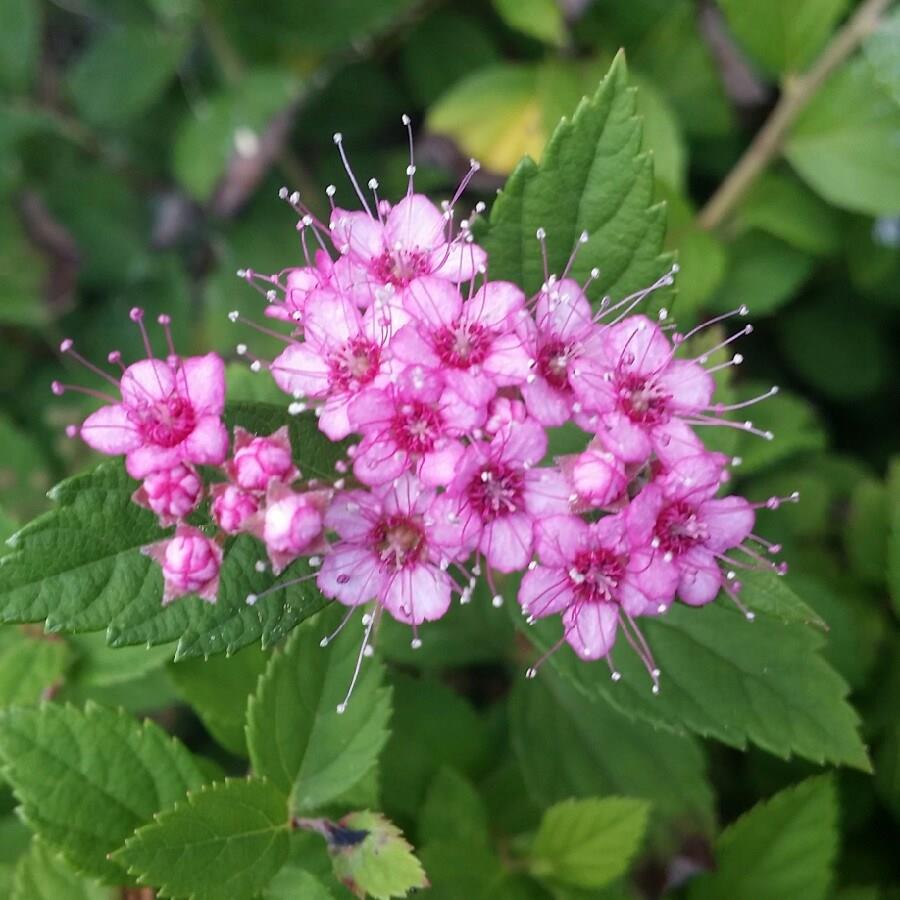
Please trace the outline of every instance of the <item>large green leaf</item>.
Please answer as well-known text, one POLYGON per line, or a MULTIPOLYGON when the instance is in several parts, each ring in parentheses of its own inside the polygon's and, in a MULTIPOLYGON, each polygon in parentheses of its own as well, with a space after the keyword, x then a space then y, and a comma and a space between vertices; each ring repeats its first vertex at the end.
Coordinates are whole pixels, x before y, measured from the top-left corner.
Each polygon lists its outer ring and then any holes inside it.
POLYGON ((102 126, 123 124, 145 111, 162 93, 173 76, 186 48, 185 35, 171 34, 152 28, 133 25, 108 30, 95 39, 69 72, 69 88, 76 106, 88 122, 102 126))
POLYGON ((60 856, 54 853, 40 839, 34 839, 27 854, 20 859, 16 867, 9 900, 113 900, 118 893, 76 873, 60 856))
POLYGON ((5 0, 0 11, 0 87, 12 90, 24 91, 30 80, 38 58, 40 44, 41 6, 31 0, 5 0))
POLYGON ((640 721, 633 721, 604 700, 586 698, 549 668, 532 682, 522 679, 514 685, 510 708, 510 725, 512 746, 520 762, 529 792, 541 808, 571 797, 586 797, 619 794, 643 798, 654 804, 654 831, 660 835, 685 827, 711 833, 714 820, 713 792, 706 776, 704 754, 694 738, 656 729, 640 721))
POLYGON ((537 876, 548 881, 583 888, 601 888, 625 873, 631 859, 639 848, 645 829, 649 808, 647 802, 625 797, 609 797, 564 801, 545 811, 531 851, 530 869, 537 876))
POLYGON ((198 900, 229 900, 255 896, 281 868, 288 856, 290 824, 285 797, 280 791, 263 779, 251 778, 246 780, 226 780, 188 794, 187 799, 157 816, 154 822, 138 829, 113 856, 141 883, 155 887, 165 896, 188 897, 198 900))
POLYGON ((37 702, 45 691, 52 686, 61 678, 71 659, 71 650, 60 638, 27 633, 15 628, 0 626, 0 707, 16 704, 27 704, 37 702))
POLYGON ((245 729, 247 704, 268 661, 268 655, 255 646, 248 646, 235 654, 204 659, 190 659, 171 664, 168 671, 181 698, 191 706, 217 741, 232 753, 242 756, 247 756, 245 729))
POLYGON ((375 660, 365 660, 352 696, 342 714, 337 709, 347 693, 361 648, 359 630, 349 625, 323 650, 320 640, 335 629, 343 617, 343 610, 334 608, 296 631, 282 653, 273 656, 248 707, 247 739, 253 771, 264 776, 291 798, 292 811, 303 815, 324 806, 361 781, 372 770, 387 739, 391 708, 390 689, 382 687, 383 666, 375 660))
MULTIPOLYGON (((152 514, 130 502, 135 485, 119 463, 111 462, 61 483, 50 493, 58 507, 27 525, 13 539, 13 551, 0 559, 0 622, 45 622, 49 631, 106 631, 111 646, 177 642, 176 659, 230 652, 260 639, 265 647, 283 638, 293 627, 325 604, 312 581, 274 592, 255 605, 246 604, 248 594, 261 594, 274 585, 273 575, 256 571, 256 563, 265 559, 262 544, 247 536, 239 536, 228 548, 222 570, 220 591, 216 605, 189 596, 163 609, 161 571, 139 549, 165 537, 152 514)), ((287 423, 297 460, 308 476, 329 475, 344 446, 330 443, 316 428, 315 416, 289 417, 285 409, 274 404, 240 403, 229 406, 225 417, 230 427, 239 424, 255 433, 268 434, 287 423)), ((282 582, 309 570, 300 561, 281 575, 282 582)))
POLYGON ((499 15, 508 26, 529 36, 550 44, 560 45, 565 41, 566 29, 562 11, 556 0, 493 0, 493 4, 499 15))
MULTIPOLYGON (((615 661, 623 676, 619 682, 611 682, 605 663, 584 663, 565 647, 552 656, 552 664, 589 697, 603 697, 627 715, 679 731, 690 730, 742 749, 750 741, 772 753, 786 758, 793 753, 815 761, 847 764, 868 771, 871 763, 857 731, 858 717, 846 701, 847 684, 819 655, 825 640, 821 632, 797 621, 809 609, 801 603, 787 609, 788 622, 770 610, 778 597, 767 580, 759 584, 748 578, 741 600, 756 613, 755 621, 749 622, 724 599, 703 608, 689 608, 679 604, 658 618, 639 621, 661 671, 661 692, 653 695, 649 675, 623 639, 614 651, 615 661)), ((545 622, 523 627, 540 649, 550 648, 559 633, 559 623, 545 622)), ((791 592, 782 585, 782 596, 791 597, 791 592)))
POLYGON ((864 46, 865 53, 875 73, 876 78, 891 92, 895 100, 900 104, 900 9, 895 8, 890 15, 885 16, 879 27, 867 40, 864 46))
POLYGON ((550 272, 562 272, 582 232, 588 231, 588 243, 580 249, 572 271, 574 279, 585 280, 593 267, 600 267, 600 277, 592 288, 593 296, 611 295, 614 299, 649 286, 662 275, 667 262, 660 254, 665 228, 665 208, 653 203, 652 159, 641 151, 641 121, 635 114, 635 90, 628 87, 624 58, 618 56, 592 99, 582 101, 571 120, 560 123, 544 150, 540 167, 526 156, 512 174, 492 207, 489 222, 479 229, 479 238, 490 256, 490 277, 514 281, 530 293, 537 291, 544 279, 541 252, 535 237, 538 227, 545 230, 550 272))
POLYGON ((897 152, 897 136, 900 131, 900 107, 888 90, 877 78, 868 60, 862 57, 852 60, 836 71, 798 117, 791 130, 785 149, 786 156, 799 174, 826 200, 845 209, 877 215, 890 215, 900 209, 900 156, 897 152))
POLYGON ((728 24, 735 36, 750 52, 754 58, 774 74, 799 71, 808 65, 829 34, 847 6, 847 0, 759 0, 749 3, 738 0, 718 0, 725 14, 728 24))
POLYGON ((39 708, 13 708, 0 713, 0 752, 5 774, 21 804, 23 816, 34 831, 52 847, 62 852, 76 868, 112 884, 122 884, 124 872, 106 856, 139 826, 183 796, 187 789, 200 787, 205 780, 186 749, 149 720, 141 724, 125 714, 90 704, 82 711, 70 706, 45 705, 39 708))
POLYGON ((756 806, 722 833, 715 845, 717 868, 714 873, 702 876, 693 882, 689 894, 690 900, 717 900, 724 897, 735 900, 825 900, 832 877, 831 869, 838 846, 837 805, 834 786, 830 778, 826 776, 809 779, 756 806))
POLYGON ((472 783, 448 766, 440 770, 430 784, 419 818, 419 839, 424 844, 443 842, 459 843, 463 845, 489 847, 489 823, 484 803, 472 783))

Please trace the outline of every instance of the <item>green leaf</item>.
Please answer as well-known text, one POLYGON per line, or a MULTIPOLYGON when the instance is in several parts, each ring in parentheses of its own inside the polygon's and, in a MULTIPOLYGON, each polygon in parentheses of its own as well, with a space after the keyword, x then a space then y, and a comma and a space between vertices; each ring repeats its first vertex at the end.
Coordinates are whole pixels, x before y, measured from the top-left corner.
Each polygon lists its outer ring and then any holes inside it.
POLYGON ((382 687, 383 667, 374 660, 365 661, 349 704, 343 714, 336 711, 350 686, 360 649, 359 633, 347 627, 325 650, 319 645, 323 637, 333 632, 345 614, 343 608, 333 608, 295 632, 282 653, 273 656, 248 707, 247 739, 253 771, 265 776, 286 795, 291 795, 292 812, 306 814, 327 804, 358 783, 373 768, 388 737, 388 723, 391 711, 390 690, 382 687))
POLYGON ((808 65, 822 46, 846 8, 847 0, 793 0, 789 4, 778 0, 755 0, 751 3, 744 3, 739 0, 718 0, 725 14, 728 24, 735 36, 768 71, 774 74, 800 71, 808 65))
POLYGON ((0 627, 0 707, 16 704, 35 704, 62 676, 71 660, 71 650, 61 639, 29 633, 10 627, 0 627))
POLYGON ((754 318, 771 314, 788 302, 813 270, 814 261, 811 256, 768 234, 758 231, 750 231, 741 235, 728 245, 729 259, 724 279, 719 285, 710 307, 718 311, 731 310, 745 304, 754 318))
POLYGON ((299 87, 296 77, 286 71, 256 70, 242 77, 236 86, 223 90, 210 101, 201 116, 191 112, 175 136, 172 165, 174 174, 188 191, 202 201, 209 199, 233 155, 257 141, 271 120, 295 100, 299 87))
POLYGON ((495 62, 499 53, 490 35, 478 20, 449 9, 439 9, 410 32, 400 51, 401 63, 408 89, 422 107, 428 107, 453 85, 472 72, 495 62))
POLYGON ((776 335, 782 353, 793 370, 806 382, 834 399, 847 402, 876 392, 891 379, 894 359, 891 342, 884 329, 874 317, 861 315, 847 315, 845 298, 842 293, 829 296, 818 296, 784 311, 776 335))
POLYGON ((32 829, 78 869, 112 884, 121 884, 124 873, 106 857, 108 853, 117 848, 134 829, 183 796, 187 789, 199 787, 205 781, 186 749, 149 720, 141 724, 125 714, 89 704, 83 712, 71 706, 45 705, 37 709, 15 708, 0 712, 0 755, 5 765, 4 772, 21 804, 23 816, 32 829))
POLYGON ((890 521, 889 519, 886 580, 888 584, 888 591, 892 600, 895 612, 900 618, 900 457, 894 457, 890 464, 887 482, 889 494, 890 521))
POLYGON ((717 870, 693 880, 689 894, 690 900, 716 900, 725 896, 732 900, 823 900, 828 894, 838 843, 837 819, 838 809, 833 782, 829 776, 809 779, 759 804, 726 829, 717 840, 715 847, 717 870))
POLYGON ((428 882, 421 864, 398 828, 381 814, 366 811, 348 814, 339 823, 346 828, 367 833, 362 841, 341 846, 334 851, 333 862, 336 876, 346 884, 357 887, 363 894, 371 896, 375 900, 388 900, 393 897, 405 897, 410 890, 428 887, 428 882))
POLYGON ((38 58, 40 43, 41 21, 41 6, 31 0, 5 0, 0 11, 0 86, 11 91, 24 92, 32 77, 38 58))
POLYGON ((423 844, 445 841, 456 842, 469 846, 489 846, 489 830, 487 814, 483 801, 469 780, 465 778, 449 767, 444 767, 439 771, 430 784, 419 818, 419 836, 423 844))
POLYGON ((530 871, 542 879, 582 888, 601 888, 623 874, 640 846, 646 826, 649 806, 646 802, 626 797, 609 797, 564 801, 545 811, 531 851, 530 871))
POLYGON ((883 583, 887 565, 887 543, 886 536, 889 532, 890 522, 889 494, 885 485, 873 479, 866 479, 858 483, 854 489, 843 527, 845 548, 849 562, 859 577, 868 583, 878 585, 883 583))
POLYGON ((871 66, 865 58, 855 58, 837 70, 800 114, 791 130, 785 149, 786 156, 800 176, 825 199, 842 208, 874 215, 893 214, 900 208, 900 155, 896 151, 896 137, 900 128, 900 106, 877 79, 871 66))
POLYGON ((21 859, 16 867, 12 888, 9 900, 75 900, 113 900, 119 894, 114 889, 100 885, 80 875, 70 868, 60 856, 54 853, 42 842, 35 838, 32 842, 28 853, 21 859))
POLYGON ((66 642, 75 647, 79 655, 78 663, 69 680, 80 690, 111 687, 135 680, 160 670, 171 657, 171 648, 139 646, 111 649, 107 644, 103 633, 71 635, 66 642))
POLYGON ((660 255, 665 228, 665 208, 653 203, 652 161, 641 151, 641 121, 635 114, 635 90, 628 87, 624 58, 619 55, 592 99, 582 101, 571 120, 561 122, 544 150, 540 167, 527 157, 521 161, 494 202, 488 224, 479 229, 479 238, 491 258, 491 277, 516 282, 529 294, 537 291, 544 279, 541 253, 534 236, 539 226, 546 230, 549 271, 562 272, 582 231, 587 231, 590 239, 579 251, 571 277, 584 282, 594 266, 601 268, 592 296, 610 295, 615 299, 649 286, 663 273, 667 260, 660 255))
POLYGON ((68 84, 75 105, 87 121, 98 126, 118 126, 126 123, 147 110, 162 93, 174 75, 187 47, 186 35, 165 32, 149 27, 131 25, 108 30, 97 37, 69 71, 68 84))
POLYGON ((168 671, 181 698, 193 708, 215 739, 230 752, 240 756, 248 755, 245 732, 246 712, 249 699, 256 689, 258 679, 265 670, 269 657, 257 647, 249 646, 230 656, 218 656, 206 660, 198 659, 183 660, 168 667, 168 671))
MULTIPOLYGON (((753 423, 758 428, 775 434, 774 440, 768 441, 747 433, 739 433, 734 448, 734 455, 740 458, 741 462, 735 474, 744 477, 768 469, 779 463, 802 454, 825 450, 827 443, 827 437, 816 409, 802 397, 789 391, 780 388, 778 393, 755 406, 752 411, 753 423)), ((764 394, 772 386, 759 382, 743 382, 735 388, 734 401, 747 400, 764 394)))
POLYGON ((449 766, 464 774, 474 774, 487 755, 489 742, 484 723, 468 701, 433 677, 416 678, 392 671, 390 679, 393 689, 393 713, 390 738, 381 757, 381 771, 384 783, 391 786, 383 801, 389 813, 412 817, 417 814, 431 780, 442 766, 449 766))
POLYGON ((878 81, 890 91, 896 101, 900 104, 900 10, 896 10, 884 17, 877 30, 869 36, 864 45, 864 51, 878 81))
POLYGON ((289 818, 284 794, 263 779, 252 778, 245 780, 225 780, 188 794, 187 799, 155 817, 155 821, 138 829, 112 856, 143 884, 155 887, 165 896, 185 896, 199 900, 232 900, 237 897, 250 897, 266 885, 287 860, 289 846, 289 818))
POLYGON ((841 224, 837 212, 796 178, 785 174, 766 173, 755 182, 741 203, 737 219, 742 227, 762 231, 785 242, 798 250, 817 255, 831 254, 840 247, 842 239, 841 224))
MULTIPOLYGON (((678 604, 660 618, 640 623, 661 672, 661 694, 651 694, 649 676, 635 654, 626 645, 616 648, 615 659, 623 679, 611 683, 605 663, 582 663, 566 647, 553 655, 551 663, 589 697, 603 697, 627 715, 678 731, 689 730, 743 749, 749 740, 771 753, 786 758, 794 753, 817 762, 843 763, 867 771, 871 765, 857 731, 858 717, 846 701, 847 683, 818 655, 825 641, 821 633, 801 624, 789 624, 764 611, 770 607, 771 598, 755 590, 749 578, 740 598, 757 616, 749 623, 724 599, 697 610, 678 604)), ((524 626, 527 635, 545 652, 558 637, 558 622, 524 626)))
POLYGON ((305 830, 294 830, 290 837, 290 853, 288 861, 263 890, 264 900, 294 900, 308 897, 303 891, 309 891, 309 900, 351 900, 354 896, 334 875, 332 859, 320 834, 305 830))
POLYGON ((875 788, 883 803, 896 819, 900 821, 900 724, 894 724, 888 731, 879 747, 875 757, 875 788))
POLYGON ((0 287, 3 293, 4 301, 0 310, 0 323, 5 325, 38 326, 45 324, 48 318, 48 312, 42 293, 46 270, 46 261, 28 239, 11 206, 5 204, 0 214, 0 287))
POLYGON ((333 900, 334 894, 314 875, 298 866, 289 863, 280 869, 265 888, 263 896, 267 900, 296 900, 301 897, 305 900, 333 900))
POLYGON ((690 737, 656 729, 640 721, 633 721, 601 699, 587 699, 548 667, 534 682, 516 681, 510 702, 510 726, 512 746, 521 764, 528 791, 542 808, 570 797, 586 797, 619 794, 646 799, 654 805, 653 830, 662 837, 686 822, 706 833, 711 833, 714 821, 713 792, 705 773, 705 757, 698 742, 690 737))
POLYGON ((687 163, 687 150, 679 121, 666 96, 647 78, 634 77, 633 81, 637 89, 637 111, 643 121, 643 137, 642 150, 652 153, 655 178, 674 190, 683 189, 687 163))
POLYGON ((555 0, 493 0, 493 6, 503 21, 511 28, 546 43, 559 46, 564 43, 566 34, 565 24, 560 6, 555 0))
POLYGON ((489 171, 504 174, 510 172, 524 154, 540 159, 547 139, 539 90, 539 71, 536 67, 509 63, 500 63, 479 69, 456 84, 429 109, 425 127, 431 132, 451 137, 465 154, 475 157, 489 171))

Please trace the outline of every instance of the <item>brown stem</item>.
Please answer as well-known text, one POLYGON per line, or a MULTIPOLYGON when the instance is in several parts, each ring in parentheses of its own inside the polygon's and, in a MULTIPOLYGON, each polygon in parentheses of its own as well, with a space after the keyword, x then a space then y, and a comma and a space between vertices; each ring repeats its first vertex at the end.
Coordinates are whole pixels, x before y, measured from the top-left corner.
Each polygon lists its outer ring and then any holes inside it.
POLYGON ((724 221, 754 181, 780 151, 789 128, 799 113, 809 102, 832 73, 877 26, 881 15, 892 0, 865 0, 850 19, 836 34, 807 72, 786 81, 780 98, 769 118, 754 138, 747 150, 707 203, 699 215, 698 222, 704 229, 713 229, 724 221))

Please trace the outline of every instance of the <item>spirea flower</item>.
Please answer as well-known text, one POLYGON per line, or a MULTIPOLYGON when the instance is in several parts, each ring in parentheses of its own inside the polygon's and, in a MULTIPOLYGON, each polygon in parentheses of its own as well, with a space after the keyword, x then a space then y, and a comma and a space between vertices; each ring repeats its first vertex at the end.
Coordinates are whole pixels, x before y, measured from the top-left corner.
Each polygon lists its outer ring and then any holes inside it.
MULTIPOLYGON (((635 294, 592 301, 598 268, 581 284, 572 277, 573 262, 590 237, 582 233, 562 273, 549 272, 545 229, 536 234, 544 266, 543 283, 530 298, 514 283, 491 279, 488 255, 473 239, 472 221, 485 207, 457 216, 463 192, 478 167, 474 161, 452 198, 437 205, 415 190, 412 131, 406 195, 394 204, 379 196, 374 178, 364 194, 338 134, 335 142, 360 208, 348 209, 329 186, 330 217, 322 222, 286 187, 278 193, 295 209, 303 259, 273 276, 242 268, 237 274, 266 298, 265 314, 285 332, 254 326, 286 345, 271 362, 255 357, 245 343, 236 348, 256 372, 268 371, 284 393, 287 414, 305 414, 331 442, 343 442, 332 476, 310 448, 292 446, 286 426, 264 435, 236 428, 230 453, 224 423, 224 366, 216 354, 182 359, 173 349, 167 317, 159 317, 168 341, 165 358, 154 358, 139 309, 131 314, 143 334, 148 358, 127 367, 114 377, 81 358, 68 340, 61 347, 114 387, 115 394, 90 393, 108 404, 74 430, 100 452, 124 455, 129 473, 143 481, 133 498, 154 511, 174 536, 145 549, 163 567, 165 603, 190 593, 214 601, 224 550, 236 534, 258 538, 276 576, 297 559, 299 574, 246 598, 252 604, 314 578, 321 593, 352 610, 363 606, 364 636, 353 682, 384 614, 412 627, 414 648, 421 644, 420 629, 448 613, 453 596, 470 603, 480 578, 486 579, 494 606, 504 602, 500 574, 522 574, 517 598, 528 623, 555 618, 563 632, 550 654, 567 644, 585 662, 605 658, 618 680, 611 653, 620 637, 640 656, 657 692, 661 676, 639 625, 644 617, 665 615, 675 600, 699 607, 722 593, 751 617, 740 597, 742 570, 786 571, 770 558, 780 550, 753 533, 756 504, 723 493, 734 460, 706 450, 698 430, 717 425, 772 439, 770 433, 730 416, 776 392, 730 405, 715 402, 716 374, 741 362, 740 353, 712 365, 751 325, 692 352, 695 335, 748 312, 744 306, 681 335, 663 310, 655 322, 638 308, 650 293, 673 283, 676 266, 635 294), (207 495, 216 535, 207 535, 185 522, 207 495)), ((253 325, 236 310, 228 318, 253 325)), ((773 508, 794 495, 761 504, 773 508)))

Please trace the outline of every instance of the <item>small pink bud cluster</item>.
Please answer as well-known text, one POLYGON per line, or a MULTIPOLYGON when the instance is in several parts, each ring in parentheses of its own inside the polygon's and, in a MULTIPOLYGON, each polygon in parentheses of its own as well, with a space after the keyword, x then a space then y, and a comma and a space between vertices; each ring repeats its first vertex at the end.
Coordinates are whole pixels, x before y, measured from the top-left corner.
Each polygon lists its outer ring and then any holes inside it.
MULTIPOLYGON (((243 269, 238 274, 267 298, 267 316, 291 326, 284 350, 271 362, 253 358, 252 370, 267 369, 290 398, 289 412, 314 411, 321 431, 333 441, 353 439, 319 519, 294 499, 261 534, 274 563, 284 534, 312 535, 319 590, 350 608, 371 603, 361 655, 371 654, 370 635, 383 610, 413 628, 413 647, 420 647, 419 625, 445 615, 454 595, 467 604, 481 575, 486 579, 495 606, 503 604, 496 573, 522 573, 518 599, 529 623, 552 615, 562 618, 564 641, 584 660, 607 658, 614 680, 620 678, 610 655, 619 632, 641 657, 658 692, 659 673, 637 620, 665 613, 676 599, 693 606, 709 603, 722 591, 751 619, 738 597, 741 569, 785 570, 765 557, 778 549, 753 534, 755 506, 742 498, 718 496, 733 460, 707 451, 696 430, 713 424, 772 438, 752 425, 722 416, 748 404, 714 404, 714 372, 741 363, 740 355, 710 366, 710 356, 752 330, 749 324, 700 355, 684 352, 700 329, 748 313, 745 307, 681 335, 662 312, 656 322, 636 310, 647 294, 672 283, 677 266, 639 293, 592 307, 586 292, 600 274, 595 268, 583 284, 571 276, 578 246, 560 276, 546 271, 538 293, 528 298, 516 284, 489 279, 487 253, 474 242, 470 217, 456 221, 458 199, 478 167, 474 162, 453 198, 439 208, 413 190, 412 137, 408 192, 396 206, 379 197, 374 178, 365 196, 347 160, 340 134, 334 140, 362 208, 351 212, 335 204, 336 188, 328 187, 331 219, 321 222, 286 188, 280 194, 295 209, 307 265, 269 276, 243 269), (548 460, 548 430, 571 422, 585 433, 583 453, 548 460)), ((546 234, 539 228, 537 238, 546 262, 546 234)))

